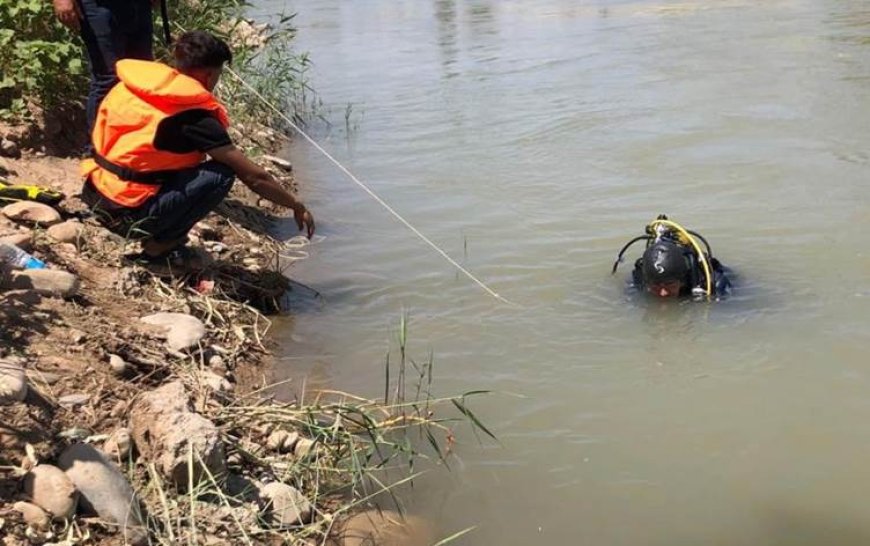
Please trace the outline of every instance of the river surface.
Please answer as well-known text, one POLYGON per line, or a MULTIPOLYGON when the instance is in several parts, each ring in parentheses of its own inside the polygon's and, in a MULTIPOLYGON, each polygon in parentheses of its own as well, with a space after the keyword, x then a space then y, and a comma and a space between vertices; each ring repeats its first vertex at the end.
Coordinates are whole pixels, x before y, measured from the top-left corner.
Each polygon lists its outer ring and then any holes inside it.
MULTIPOLYGON (((870 3, 845 0, 570 1, 566 0, 300 0, 289 6, 298 13, 299 45, 315 62, 310 75, 331 126, 311 125, 317 140, 423 232, 517 307, 501 304, 462 276, 300 139, 289 152, 308 203, 316 213, 321 239, 291 275, 320 294, 295 290, 293 318, 276 321, 272 334, 280 342, 277 378, 294 377, 290 391, 306 383, 375 396, 383 394, 384 354, 393 347, 402 311, 410 316, 409 352, 420 360, 434 352, 436 393, 495 390, 470 405, 500 440, 478 444, 466 426, 457 427, 459 462, 426 474, 406 496, 409 510, 433 521, 441 538, 475 525, 457 544, 720 545, 870 545, 870 308, 870 3), (734 298, 720 303, 658 304, 626 296, 623 284, 639 245, 616 277, 609 271, 619 248, 661 212, 706 236, 718 257, 738 273, 734 298)), ((263 0, 261 10, 278 10, 279 4, 263 0)))

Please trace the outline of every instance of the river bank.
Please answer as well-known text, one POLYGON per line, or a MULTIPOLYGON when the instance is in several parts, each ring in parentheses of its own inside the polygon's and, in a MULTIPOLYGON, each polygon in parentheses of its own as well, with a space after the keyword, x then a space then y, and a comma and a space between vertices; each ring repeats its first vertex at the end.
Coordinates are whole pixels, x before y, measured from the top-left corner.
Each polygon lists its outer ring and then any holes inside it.
MULTIPOLYGON (((368 462, 377 448, 411 457, 416 452, 392 448, 391 435, 409 426, 429 426, 430 417, 337 393, 321 393, 305 403, 272 401, 270 394, 269 313, 281 310, 281 296, 290 288, 278 257, 286 245, 269 237, 270 226, 282 218, 238 183, 222 206, 193 229, 191 241, 209 264, 199 273, 148 269, 124 259, 138 244, 104 231, 79 199, 78 160, 29 151, 17 158, 0 158, 0 174, 11 184, 35 184, 65 194, 56 207, 24 200, 0 208, 0 239, 30 251, 48 265, 46 271, 8 271, 0 287, 0 512, 3 544, 226 544, 359 544, 368 539, 387 544, 432 543, 420 521, 390 512, 365 511, 366 504, 389 485, 368 489, 368 462)), ((288 188, 295 189, 289 165, 275 158, 263 161, 288 188)), ((256 132, 274 150, 284 142, 278 134, 263 128, 256 132)))

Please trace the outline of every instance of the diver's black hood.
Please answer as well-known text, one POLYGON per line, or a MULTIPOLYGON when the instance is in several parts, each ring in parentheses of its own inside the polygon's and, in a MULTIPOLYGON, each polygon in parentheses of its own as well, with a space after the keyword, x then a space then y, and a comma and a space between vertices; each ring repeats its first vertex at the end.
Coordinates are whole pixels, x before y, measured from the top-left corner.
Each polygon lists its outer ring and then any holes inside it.
POLYGON ((646 285, 663 283, 675 281, 686 281, 690 270, 688 260, 683 247, 673 242, 665 240, 659 240, 647 248, 643 254, 641 270, 643 275, 643 281, 646 285))

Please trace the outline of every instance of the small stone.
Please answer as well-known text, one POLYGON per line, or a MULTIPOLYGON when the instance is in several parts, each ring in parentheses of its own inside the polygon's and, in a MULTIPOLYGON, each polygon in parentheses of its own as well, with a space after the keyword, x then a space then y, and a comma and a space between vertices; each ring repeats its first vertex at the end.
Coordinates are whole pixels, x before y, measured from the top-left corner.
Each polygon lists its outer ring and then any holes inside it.
POLYGON ((178 351, 197 345, 205 334, 205 326, 200 320, 193 316, 181 313, 167 313, 163 312, 147 316, 140 319, 144 323, 163 327, 167 346, 172 349, 178 351))
POLYGON ((128 365, 124 359, 118 355, 114 354, 109 354, 109 365, 114 375, 119 376, 123 376, 128 369, 128 365))
POLYGON ((208 361, 209 366, 215 373, 224 374, 227 372, 227 368, 223 358, 219 355, 212 355, 208 361))
POLYGON ((296 432, 290 432, 283 430, 275 430, 268 438, 266 444, 269 449, 282 453, 289 453, 294 452, 295 447, 301 436, 296 432))
POLYGON ((20 157, 21 153, 18 145, 13 141, 5 138, 0 141, 0 155, 7 157, 11 157, 15 158, 20 157))
POLYGON ((48 529, 50 522, 50 517, 43 509, 36 505, 28 502, 19 501, 13 504, 13 509, 21 514, 23 519, 28 525, 38 530, 43 530, 48 529))
POLYGON ((102 449, 104 453, 118 460, 122 460, 126 459, 130 452, 132 447, 132 441, 129 429, 122 428, 115 431, 105 442, 102 449))
POLYGON ((7 217, 15 221, 31 223, 47 226, 55 224, 61 221, 61 217, 57 210, 48 205, 31 201, 20 201, 3 207, 0 211, 7 217))
POLYGON ((58 519, 63 519, 71 517, 75 511, 78 495, 75 486, 69 477, 60 469, 54 466, 44 464, 40 464, 31 469, 24 479, 24 490, 34 503, 58 519))
POLYGON ((28 390, 28 386, 24 369, 20 365, 4 360, 0 360, 0 405, 8 405, 25 400, 28 390))
POLYGON ((81 393, 77 393, 64 396, 58 399, 58 404, 66 408, 71 409, 85 404, 89 401, 90 397, 88 394, 81 393))
POLYGON ((138 498, 127 480, 114 464, 103 454, 88 444, 78 443, 71 446, 60 455, 58 462, 59 467, 64 470, 81 494, 80 504, 83 510, 95 512, 102 520, 121 526, 124 534, 124 540, 134 546, 140 546, 148 543, 148 534, 144 527, 141 506, 138 498))
POLYGON ((69 332, 71 341, 76 344, 81 344, 86 338, 85 333, 77 329, 71 329, 69 332))
POLYGON ((50 237, 56 241, 63 243, 74 243, 79 239, 83 227, 81 223, 73 220, 69 220, 52 226, 47 229, 46 232, 50 237))
POLYGON ((295 457, 299 459, 303 459, 311 455, 315 444, 313 440, 306 438, 299 438, 294 447, 294 453, 295 457))
POLYGON ((308 521, 312 512, 311 502, 300 492, 291 486, 278 482, 272 482, 260 488, 261 512, 264 520, 273 526, 281 528, 300 524, 308 521))
POLYGON ((80 282, 77 276, 65 271, 49 269, 29 269, 20 271, 14 271, 8 284, 8 289, 33 290, 42 295, 54 297, 68 298, 77 294, 80 287, 80 282))
POLYGON ((25 251, 30 251, 32 248, 32 233, 28 231, 29 232, 20 232, 0 237, 0 244, 8 244, 17 246, 25 251))
POLYGON ((211 371, 203 371, 199 373, 200 381, 207 386, 214 392, 218 394, 226 394, 233 391, 233 386, 226 378, 211 371))
POLYGON ((287 172, 292 172, 293 168, 291 162, 284 159, 269 155, 262 155, 263 159, 268 160, 277 167, 287 172))

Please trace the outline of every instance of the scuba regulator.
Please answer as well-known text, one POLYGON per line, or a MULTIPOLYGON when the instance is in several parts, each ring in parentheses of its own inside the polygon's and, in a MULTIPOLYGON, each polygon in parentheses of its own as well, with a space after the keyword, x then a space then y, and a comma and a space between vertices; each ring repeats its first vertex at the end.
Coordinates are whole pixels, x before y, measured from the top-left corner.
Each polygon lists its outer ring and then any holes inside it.
POLYGON ((703 295, 709 298, 713 296, 713 272, 710 262, 712 258, 712 252, 709 244, 704 237, 694 231, 688 230, 668 219, 666 215, 660 214, 656 219, 648 224, 645 229, 645 234, 632 239, 622 247, 612 268, 612 274, 615 274, 619 264, 623 261, 623 257, 626 251, 635 243, 642 240, 646 241, 646 249, 661 243, 677 244, 689 250, 688 254, 693 262, 689 268, 690 273, 690 284, 693 295, 703 295), (700 264, 703 274, 703 279, 697 278, 695 264, 700 264), (700 240, 706 249, 706 254, 698 243, 696 239, 700 240))

